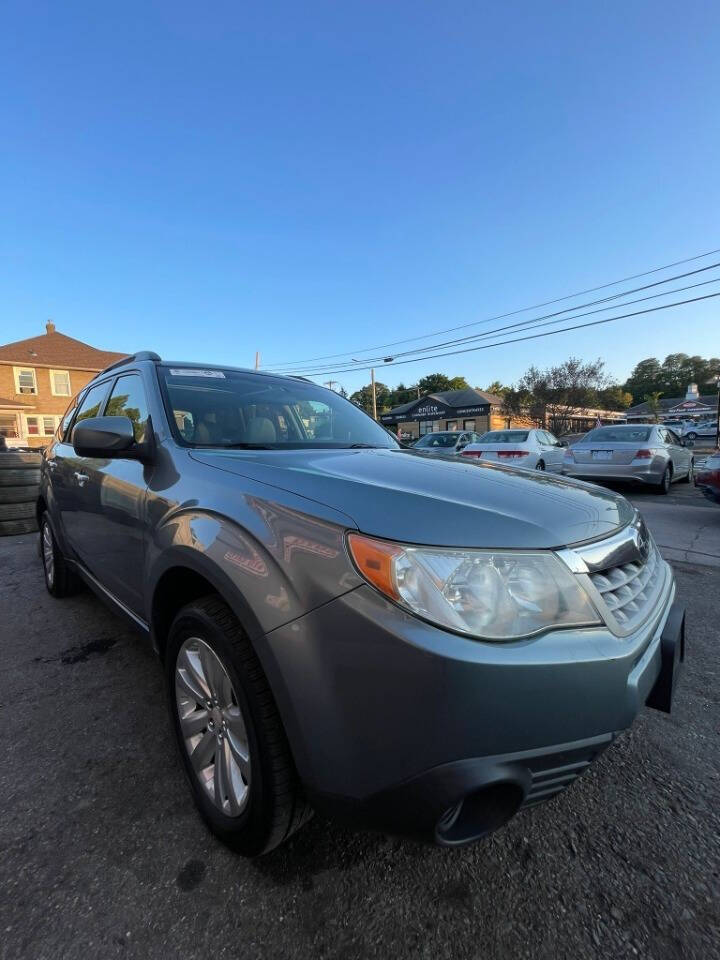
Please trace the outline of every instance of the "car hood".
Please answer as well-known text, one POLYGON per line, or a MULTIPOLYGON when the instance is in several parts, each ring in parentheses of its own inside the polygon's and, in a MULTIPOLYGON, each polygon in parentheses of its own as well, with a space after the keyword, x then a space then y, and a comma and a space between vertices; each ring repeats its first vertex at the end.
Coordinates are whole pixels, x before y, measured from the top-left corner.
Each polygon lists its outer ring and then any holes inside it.
POLYGON ((194 449, 190 455, 196 461, 221 470, 290 491, 302 497, 330 506, 352 518, 360 531, 383 538, 412 543, 462 547, 551 548, 607 536, 631 521, 635 511, 623 497, 595 486, 537 472, 453 458, 428 457, 408 450, 374 449, 238 451, 194 449))

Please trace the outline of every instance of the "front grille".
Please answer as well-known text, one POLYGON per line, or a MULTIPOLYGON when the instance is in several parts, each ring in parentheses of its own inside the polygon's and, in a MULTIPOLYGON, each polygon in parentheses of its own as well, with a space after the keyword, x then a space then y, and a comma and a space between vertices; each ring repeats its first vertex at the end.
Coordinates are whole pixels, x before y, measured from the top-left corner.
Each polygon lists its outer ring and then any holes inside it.
POLYGON ((637 560, 590 574, 590 581, 598 592, 609 613, 621 633, 630 633, 647 619, 661 590, 664 579, 664 565, 652 538, 646 562, 637 560))

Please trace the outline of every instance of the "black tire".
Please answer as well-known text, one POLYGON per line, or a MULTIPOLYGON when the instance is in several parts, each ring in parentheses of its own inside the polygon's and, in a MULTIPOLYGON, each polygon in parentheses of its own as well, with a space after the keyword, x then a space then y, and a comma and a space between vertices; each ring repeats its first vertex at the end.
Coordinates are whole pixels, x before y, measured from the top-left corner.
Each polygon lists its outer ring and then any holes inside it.
POLYGON ((685 440, 686 439, 694 442, 697 437, 697 433, 693 431, 690 431, 692 432, 688 432, 685 436, 685 440))
POLYGON ((669 492, 672 480, 672 469, 669 464, 666 467, 661 480, 659 484, 656 488, 656 492, 660 495, 667 495, 669 492))
POLYGON ((39 492, 39 485, 25 485, 0 487, 0 505, 7 504, 31 502, 35 506, 39 492))
POLYGON ((1 462, 8 454, 0 454, 0 487, 12 486, 33 485, 37 486, 40 482, 40 471, 39 467, 31 466, 24 468, 14 468, 3 467, 1 462))
POLYGON ((31 519, 7 520, 0 521, 0 536, 12 536, 35 532, 38 528, 34 517, 31 519))
POLYGON ((217 596, 209 595, 191 603, 179 612, 170 629, 165 658, 165 672, 168 706, 182 765, 197 807, 210 830, 227 845, 242 855, 252 857, 269 851, 286 840, 312 816, 312 810, 304 799, 282 723, 266 678, 252 645, 228 606, 217 596), (251 772, 247 805, 237 817, 228 816, 217 808, 193 769, 180 727, 176 698, 175 673, 178 656, 183 643, 191 637, 201 639, 219 658, 232 683, 247 731, 251 772))
POLYGON ((545 471, 546 467, 544 462, 545 461, 539 460, 535 466, 535 470, 541 471, 545 471))
POLYGON ((27 502, 0 503, 0 521, 7 520, 35 519, 36 503, 34 500, 32 502, 26 501, 27 502))
POLYGON ((691 458, 688 470, 688 473, 684 477, 680 479, 679 483, 686 483, 690 484, 694 483, 694 458, 691 458))
POLYGON ((42 516, 40 524, 40 554, 43 567, 45 584, 48 591, 52 596, 59 599, 71 595, 77 591, 80 585, 79 579, 75 573, 69 569, 55 538, 46 511, 42 516), (44 538, 46 528, 52 545, 53 561, 52 575, 49 571, 43 547, 44 538))

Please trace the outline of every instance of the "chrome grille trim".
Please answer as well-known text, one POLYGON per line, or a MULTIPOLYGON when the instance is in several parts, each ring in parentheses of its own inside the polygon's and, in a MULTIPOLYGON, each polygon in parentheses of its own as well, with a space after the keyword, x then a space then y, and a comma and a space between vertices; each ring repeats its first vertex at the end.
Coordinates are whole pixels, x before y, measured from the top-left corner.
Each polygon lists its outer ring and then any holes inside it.
POLYGON ((588 573, 578 573, 578 577, 590 595, 597 609, 612 632, 621 638, 630 635, 652 619, 670 576, 668 566, 662 558, 640 515, 636 514, 634 521, 618 533, 602 541, 571 549, 584 565, 588 573))

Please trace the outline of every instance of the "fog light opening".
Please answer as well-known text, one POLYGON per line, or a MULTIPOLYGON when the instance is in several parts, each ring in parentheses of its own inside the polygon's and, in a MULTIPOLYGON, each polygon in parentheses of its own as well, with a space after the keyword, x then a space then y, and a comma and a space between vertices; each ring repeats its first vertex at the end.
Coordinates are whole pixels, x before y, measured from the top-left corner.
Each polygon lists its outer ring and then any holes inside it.
POLYGON ((523 801, 523 790, 517 783, 501 782, 484 788, 468 795, 446 811, 436 825, 436 841, 444 845, 458 845, 474 841, 501 827, 514 816, 523 801))

